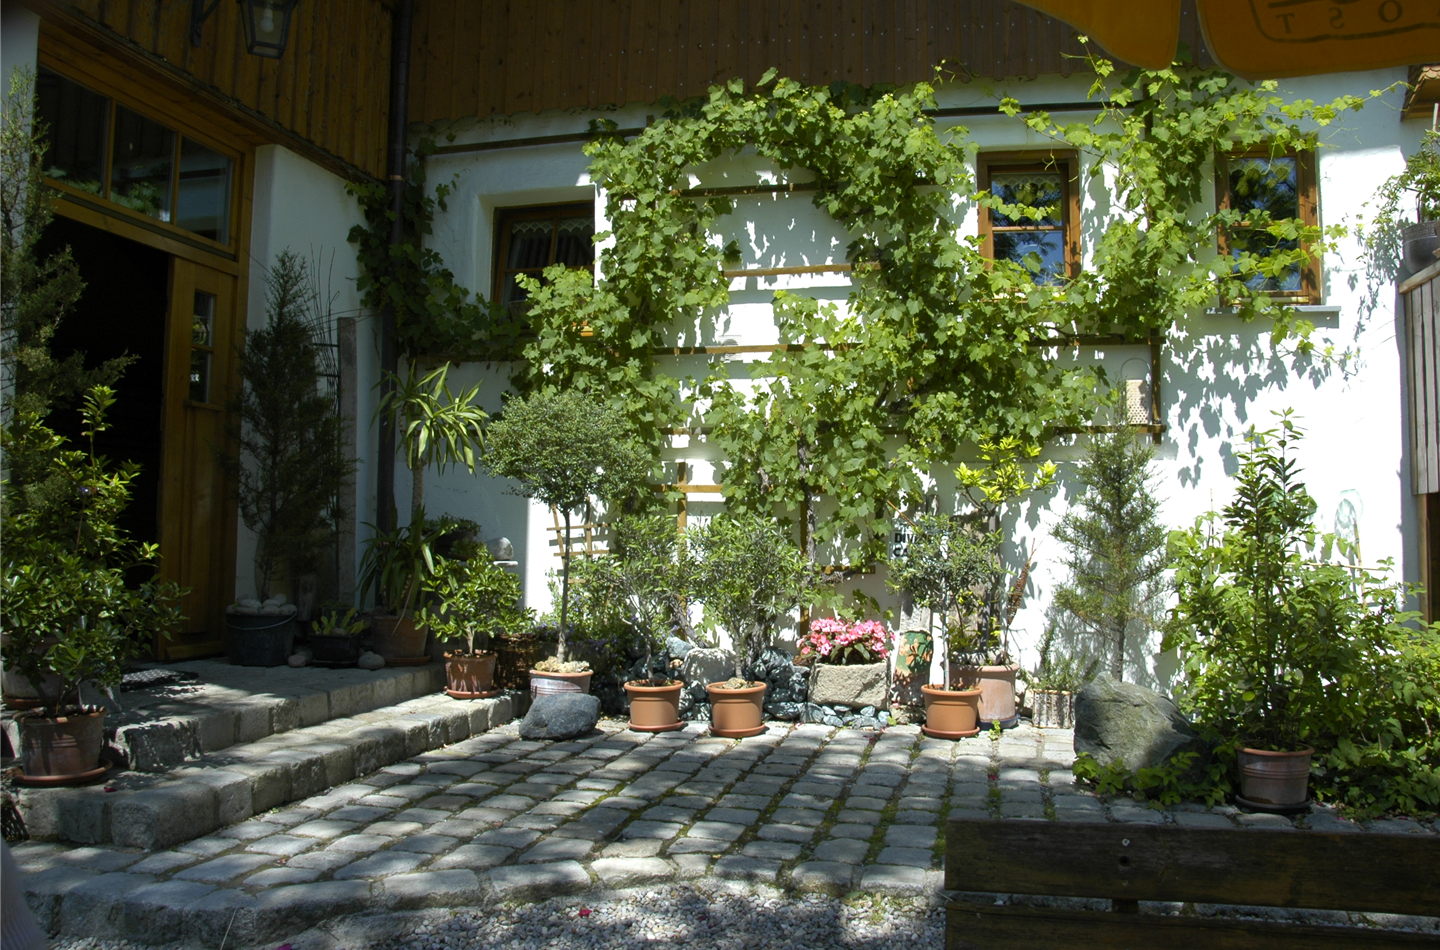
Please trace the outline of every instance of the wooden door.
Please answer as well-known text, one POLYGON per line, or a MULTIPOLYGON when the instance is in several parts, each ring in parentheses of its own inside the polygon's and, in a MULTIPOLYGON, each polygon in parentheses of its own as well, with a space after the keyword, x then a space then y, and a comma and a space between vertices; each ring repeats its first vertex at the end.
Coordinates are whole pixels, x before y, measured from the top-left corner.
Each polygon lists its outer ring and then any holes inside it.
POLYGON ((224 648, 223 610, 234 597, 235 509, 221 457, 228 449, 227 408, 233 389, 238 334, 236 322, 236 276, 178 257, 173 259, 166 353, 164 441, 160 501, 160 540, 163 574, 189 590, 182 601, 183 627, 170 641, 157 642, 157 653, 167 660, 217 653, 224 648))

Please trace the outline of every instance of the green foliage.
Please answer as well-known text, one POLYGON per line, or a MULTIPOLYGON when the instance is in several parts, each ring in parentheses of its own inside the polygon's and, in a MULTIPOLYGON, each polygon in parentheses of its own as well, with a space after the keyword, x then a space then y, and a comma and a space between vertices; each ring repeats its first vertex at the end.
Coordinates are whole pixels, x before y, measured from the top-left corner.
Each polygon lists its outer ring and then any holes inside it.
MULTIPOLYGON (((1091 57, 1096 76, 1089 95, 1099 106, 1095 117, 1062 124, 1045 111, 1028 114, 1024 120, 1032 130, 1091 155, 1089 176, 1112 194, 1116 210, 1093 252, 1094 266, 1063 286, 1055 303, 1062 321, 1083 331, 1148 333, 1162 331, 1223 301, 1245 320, 1261 318, 1273 322, 1272 344, 1293 336, 1301 353, 1311 350, 1312 324, 1249 283, 1256 277, 1276 277, 1320 254, 1344 230, 1308 227, 1298 218, 1282 217, 1265 210, 1207 210, 1202 171, 1215 157, 1264 147, 1273 155, 1317 150, 1321 130, 1383 93, 1341 96, 1329 102, 1286 101, 1274 80, 1250 83, 1221 72, 1173 67, 1117 73, 1109 60, 1091 57), (1242 226, 1247 233, 1263 236, 1229 258, 1215 254, 1215 234, 1242 226)), ((1001 110, 1018 116, 1019 104, 1006 99, 1001 110)))
POLYGON ((441 642, 464 640, 467 654, 476 655, 478 637, 483 651, 495 636, 528 628, 533 624, 533 613, 519 606, 522 593, 520 578, 494 562, 486 549, 478 548, 468 559, 438 558, 433 575, 426 582, 433 597, 432 606, 424 608, 417 617, 419 623, 430 628, 441 642))
POLYGON ((515 479, 520 483, 515 493, 555 507, 563 517, 566 542, 562 551, 561 618, 557 660, 566 661, 570 563, 569 534, 573 513, 588 507, 595 496, 607 501, 620 501, 648 491, 647 481, 654 463, 653 453, 637 438, 625 414, 588 394, 574 390, 541 390, 524 397, 511 398, 489 429, 489 445, 483 462, 492 476, 515 479))
POLYGON ((508 319, 503 307, 490 303, 458 284, 436 250, 424 246, 424 239, 432 233, 435 209, 444 211, 452 186, 443 183, 427 193, 425 158, 435 150, 434 141, 422 140, 408 166, 403 205, 403 241, 393 248, 389 242, 393 220, 390 187, 381 183, 349 183, 346 188, 359 202, 366 224, 352 227, 348 240, 356 246, 361 275, 358 285, 365 306, 377 311, 388 305, 394 308, 396 324, 395 339, 398 351, 413 356, 445 356, 459 360, 469 358, 509 358, 514 355, 516 327, 508 319))
POLYGON ((18 408, 0 431, 0 445, 9 468, 0 495, 0 527, 5 541, 0 557, 0 625, 5 630, 7 667, 20 671, 43 698, 45 716, 57 716, 77 702, 81 680, 108 687, 119 683, 126 660, 145 651, 154 634, 168 635, 181 621, 178 605, 184 590, 155 576, 157 546, 132 542, 122 534, 115 522, 129 501, 138 466, 128 462, 115 467, 94 453, 94 437, 106 429, 105 414, 114 401, 112 390, 97 385, 83 398, 82 431, 90 451, 72 450, 44 422, 35 408, 18 408), (59 676, 59 692, 46 693, 46 674, 59 676), (127 586, 127 574, 148 575, 145 580, 127 586), (12 481, 15 472, 23 473, 24 483, 12 481))
POLYGON ((353 635, 362 632, 366 627, 366 620, 358 615, 358 609, 342 604, 337 605, 328 605, 320 610, 315 629, 315 634, 322 636, 353 635))
POLYGON ((1056 643, 1056 628, 1052 625, 1046 628, 1042 638, 1037 664, 1033 670, 1021 670, 1019 675, 1028 687, 1038 690, 1064 692, 1077 692, 1094 677, 1100 665, 1100 658, 1083 654, 1065 653, 1056 643))
MULTIPOLYGON (((984 604, 982 591, 997 569, 998 533, 979 530, 971 520, 952 515, 921 515, 911 521, 912 535, 903 554, 891 558, 887 565, 887 582, 892 588, 905 591, 919 604, 926 607, 939 617, 945 629, 947 655, 952 662, 966 662, 971 658, 967 651, 977 642, 967 629, 971 620, 984 604)), ((945 663, 945 688, 950 689, 950 663, 945 663)))
POLYGON ((645 669, 650 670, 654 648, 664 645, 673 624, 687 625, 687 605, 695 570, 684 535, 679 531, 673 516, 661 513, 623 516, 610 524, 610 555, 587 561, 583 586, 594 596, 604 596, 611 604, 614 617, 628 629, 645 652, 645 669))
POLYGON ((1380 203, 1378 212, 1372 222, 1372 230, 1398 227, 1401 221, 1408 219, 1408 210, 1402 211, 1401 206, 1408 196, 1413 202, 1417 221, 1440 221, 1440 131, 1430 130, 1424 133, 1421 147, 1407 158, 1404 172, 1385 180, 1377 195, 1380 203))
POLYGON ((341 513, 340 491, 355 462, 342 452, 343 424, 333 398, 322 389, 320 353, 306 315, 309 280, 307 264, 297 255, 287 250, 278 256, 267 276, 267 326, 246 333, 246 346, 238 360, 243 389, 232 404, 233 430, 238 453, 223 460, 232 475, 242 520, 257 536, 256 573, 259 598, 266 599, 281 572, 292 579, 312 568, 325 546, 333 541, 341 513))
POLYGON ((423 518, 425 467, 434 464, 441 473, 450 465, 459 464, 473 475, 476 469, 477 452, 484 449, 482 422, 489 416, 475 404, 479 396, 480 382, 456 395, 451 392, 446 379, 452 364, 446 363, 421 377, 416 363, 412 361, 405 378, 391 377, 393 387, 380 398, 375 415, 392 414, 401 440, 401 449, 412 477, 412 519, 423 518))
POLYGON ((755 659, 772 641, 779 623, 804 602, 817 583, 817 574, 791 539, 774 519, 748 514, 727 512, 686 533, 695 558, 694 591, 703 606, 707 625, 719 624, 732 635, 735 653, 735 677, 743 678, 745 661, 755 659))
MULTIPOLYGON (((372 589, 376 592, 377 603, 389 609, 393 615, 403 615, 413 607, 424 607, 429 597, 429 580, 435 573, 442 557, 435 550, 457 534, 470 534, 475 523, 445 515, 438 519, 426 519, 422 510, 413 514, 410 523, 383 533, 373 527, 360 566, 362 603, 372 589)), ((452 546, 451 557, 464 558, 479 550, 477 546, 467 541, 452 546)))
POLYGON ((1314 748, 1323 767, 1312 780, 1316 796, 1342 802, 1359 813, 1440 808, 1440 696, 1434 675, 1440 670, 1440 627, 1417 627, 1414 613, 1402 611, 1404 591, 1363 567, 1329 558, 1332 552, 1353 557, 1354 549, 1333 536, 1319 534, 1310 522, 1316 506, 1300 480, 1290 449, 1301 433, 1286 412, 1277 429, 1249 434, 1250 448, 1241 454, 1235 499, 1223 512, 1222 529, 1215 531, 1215 514, 1202 517, 1190 531, 1172 533, 1178 600, 1164 646, 1179 649, 1187 680, 1180 703, 1202 725, 1246 745, 1272 749, 1314 748))
POLYGON ((1179 753, 1157 766, 1131 770, 1119 759, 1103 767, 1088 753, 1080 753, 1071 767, 1076 780, 1093 786, 1097 794, 1103 797, 1126 795, 1142 801, 1150 801, 1153 807, 1169 806, 1184 801, 1201 801, 1210 806, 1222 803, 1231 789, 1227 768, 1233 763, 1233 750, 1230 759, 1216 758, 1197 775, 1199 753, 1192 751, 1179 753))
POLYGON ((1082 628, 1100 641, 1102 654, 1109 655, 1109 672, 1122 680, 1126 643, 1163 627, 1169 585, 1165 574, 1169 566, 1166 550, 1167 532, 1158 521, 1159 503, 1151 492, 1153 448, 1139 443, 1131 433, 1120 432, 1093 436, 1087 456, 1077 469, 1084 488, 1078 499, 1078 508, 1065 515, 1052 534, 1068 548, 1065 563, 1071 577, 1054 591, 1054 604, 1074 617, 1082 628))

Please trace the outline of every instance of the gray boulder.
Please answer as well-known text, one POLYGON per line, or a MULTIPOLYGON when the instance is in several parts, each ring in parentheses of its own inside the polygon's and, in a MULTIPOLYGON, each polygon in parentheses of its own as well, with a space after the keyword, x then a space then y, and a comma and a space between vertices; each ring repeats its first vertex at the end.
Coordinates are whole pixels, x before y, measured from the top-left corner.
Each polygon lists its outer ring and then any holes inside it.
POLYGON ((1117 680, 1108 674, 1101 674, 1081 690, 1075 698, 1075 751, 1089 753, 1102 767, 1120 760, 1130 769, 1155 767, 1176 753, 1187 751, 1205 752, 1203 744, 1172 700, 1146 688, 1117 680))
POLYGON ((535 699, 519 727, 520 736, 526 740, 549 739, 568 739, 587 734, 596 727, 600 711, 600 699, 594 695, 578 693, 563 693, 542 696, 535 699))

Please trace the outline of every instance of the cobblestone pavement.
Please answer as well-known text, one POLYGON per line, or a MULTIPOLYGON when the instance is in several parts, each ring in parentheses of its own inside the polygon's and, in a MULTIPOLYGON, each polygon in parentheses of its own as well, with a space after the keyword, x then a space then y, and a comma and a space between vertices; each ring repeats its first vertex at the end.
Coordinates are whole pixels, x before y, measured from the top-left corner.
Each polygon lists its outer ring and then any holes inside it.
MULTIPOLYGON (((361 779, 161 852, 30 843, 15 849, 30 900, 52 932, 217 947, 228 930, 230 947, 295 934, 326 919, 369 911, 486 905, 706 878, 805 892, 934 895, 940 890, 945 816, 1293 826, 1278 816, 1238 816, 1230 809, 1158 811, 1130 801, 1103 802, 1073 785, 1070 732, 1021 727, 994 741, 986 735, 958 742, 925 739, 914 726, 875 732, 773 723, 764 735, 739 741, 711 737, 702 723, 659 736, 636 733, 607 720, 593 736, 566 742, 521 741, 515 723, 379 770, 361 779)), ((1328 814, 1301 819, 1299 827, 1359 828, 1328 814)), ((1398 820, 1376 830, 1433 834, 1432 826, 1398 820)))

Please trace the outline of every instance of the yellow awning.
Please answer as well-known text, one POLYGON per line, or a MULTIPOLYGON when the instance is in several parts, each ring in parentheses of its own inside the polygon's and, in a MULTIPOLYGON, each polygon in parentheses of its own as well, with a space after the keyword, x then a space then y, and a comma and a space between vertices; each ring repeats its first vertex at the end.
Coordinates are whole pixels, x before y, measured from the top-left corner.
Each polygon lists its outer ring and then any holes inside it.
MULTIPOLYGON (((1410 65, 1440 60, 1440 3, 1435 0, 1196 0, 1206 44, 1212 57, 1227 71, 1252 79, 1318 74, 1410 65)), ((1161 68, 1175 58, 1180 19, 1180 0, 1018 0, 1024 4, 1064 21, 1095 39, 1110 55, 1145 68, 1161 68)))

